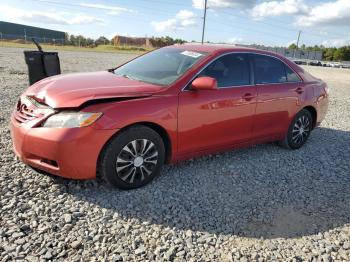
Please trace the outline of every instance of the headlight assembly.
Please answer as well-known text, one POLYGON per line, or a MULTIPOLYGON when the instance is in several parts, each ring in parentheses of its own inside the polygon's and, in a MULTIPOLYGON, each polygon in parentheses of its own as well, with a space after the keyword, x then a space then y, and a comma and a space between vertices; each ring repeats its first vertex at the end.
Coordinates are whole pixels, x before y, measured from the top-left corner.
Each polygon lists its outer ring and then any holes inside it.
POLYGON ((42 127, 53 128, 68 128, 85 127, 90 125, 100 118, 102 115, 102 113, 77 112, 60 112, 49 117, 42 125, 42 127))

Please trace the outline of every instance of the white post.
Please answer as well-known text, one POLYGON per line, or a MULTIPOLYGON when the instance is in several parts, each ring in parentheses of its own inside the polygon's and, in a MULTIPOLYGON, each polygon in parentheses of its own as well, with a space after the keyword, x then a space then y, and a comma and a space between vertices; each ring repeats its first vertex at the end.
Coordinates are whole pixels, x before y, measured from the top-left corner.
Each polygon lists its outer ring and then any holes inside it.
POLYGON ((204 42, 205 24, 206 22, 206 16, 207 4, 207 0, 205 0, 204 13, 203 22, 202 37, 201 43, 203 44, 204 42))
POLYGON ((299 48, 298 47, 301 33, 301 31, 299 31, 296 45, 296 49, 295 48, 294 51, 293 58, 295 59, 296 50, 299 48))

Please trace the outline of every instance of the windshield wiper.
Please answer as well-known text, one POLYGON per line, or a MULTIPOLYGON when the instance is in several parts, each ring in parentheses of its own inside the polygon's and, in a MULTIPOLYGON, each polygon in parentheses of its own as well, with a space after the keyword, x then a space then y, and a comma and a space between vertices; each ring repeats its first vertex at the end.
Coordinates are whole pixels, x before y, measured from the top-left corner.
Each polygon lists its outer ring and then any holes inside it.
POLYGON ((141 79, 131 76, 127 74, 124 74, 120 76, 127 78, 131 80, 142 81, 141 79))
POLYGON ((125 74, 124 74, 120 76, 124 77, 132 80, 134 79, 129 75, 125 74))

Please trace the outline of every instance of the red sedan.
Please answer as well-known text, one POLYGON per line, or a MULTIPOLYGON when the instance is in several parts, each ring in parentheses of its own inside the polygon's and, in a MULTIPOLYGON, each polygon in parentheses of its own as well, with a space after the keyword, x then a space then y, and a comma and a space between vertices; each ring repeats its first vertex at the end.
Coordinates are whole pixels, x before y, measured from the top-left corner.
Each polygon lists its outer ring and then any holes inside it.
POLYGON ((80 73, 55 76, 43 80, 29 87, 20 98, 11 118, 11 131, 15 153, 28 165, 55 175, 76 179, 94 179, 98 173, 113 185, 123 189, 137 188, 150 182, 160 171, 163 164, 259 143, 275 141, 290 149, 298 149, 306 142, 312 130, 324 119, 328 105, 328 86, 286 58, 274 53, 246 48, 209 45, 179 45, 159 49, 141 56, 109 72, 80 73))

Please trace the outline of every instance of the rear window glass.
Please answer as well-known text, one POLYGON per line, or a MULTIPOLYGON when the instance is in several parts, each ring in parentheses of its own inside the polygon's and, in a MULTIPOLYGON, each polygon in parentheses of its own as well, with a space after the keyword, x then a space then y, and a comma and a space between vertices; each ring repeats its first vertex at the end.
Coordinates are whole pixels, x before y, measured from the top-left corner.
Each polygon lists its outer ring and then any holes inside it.
POLYGON ((283 83, 287 81, 285 66, 280 60, 268 56, 260 55, 254 55, 255 76, 255 80, 256 84, 280 83, 283 83))
POLYGON ((288 68, 290 67, 286 65, 285 67, 286 71, 287 81, 290 82, 300 82, 301 80, 299 76, 290 68, 288 68))

